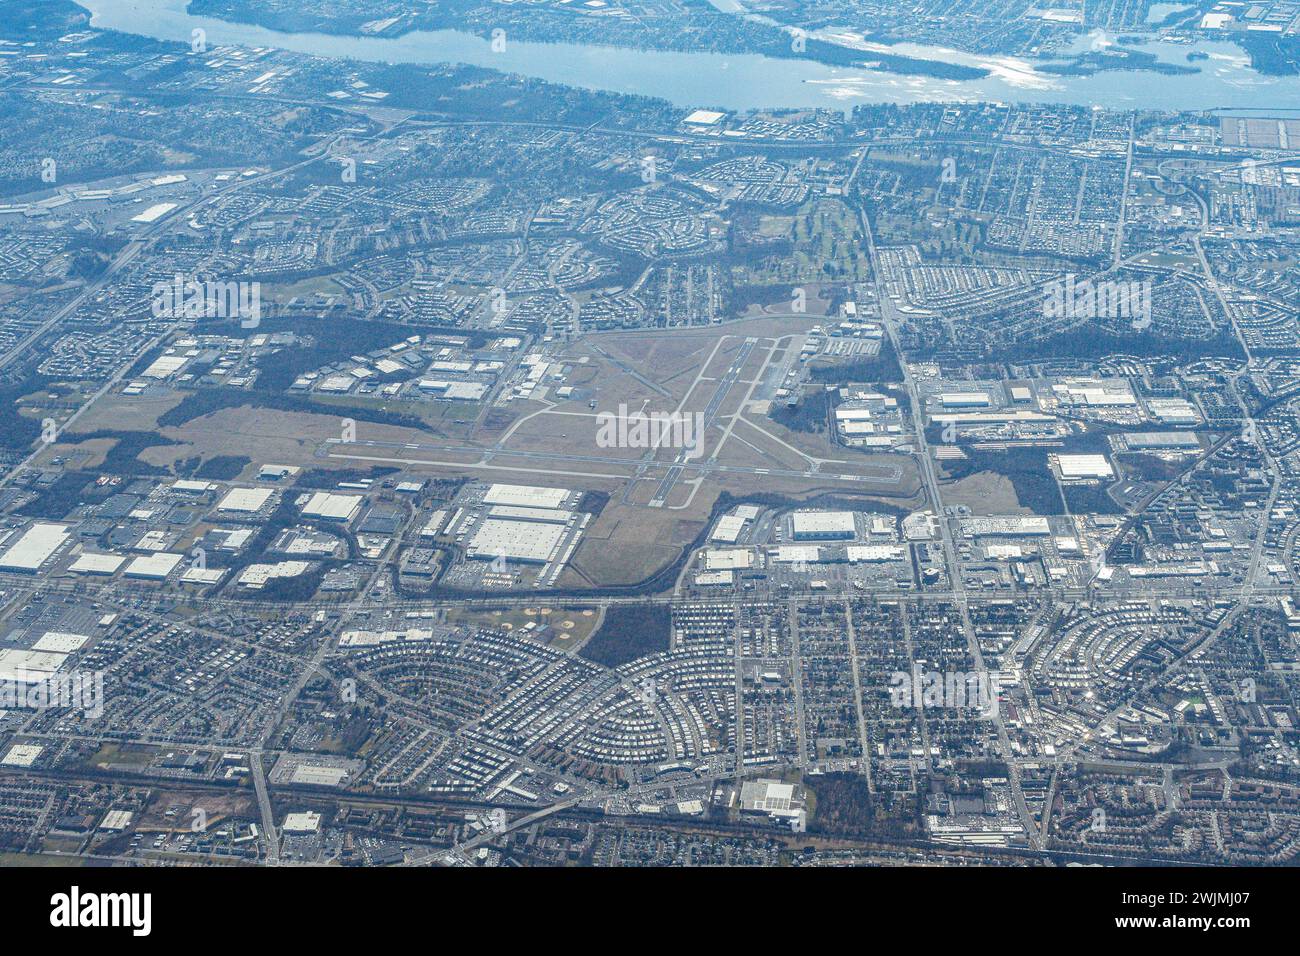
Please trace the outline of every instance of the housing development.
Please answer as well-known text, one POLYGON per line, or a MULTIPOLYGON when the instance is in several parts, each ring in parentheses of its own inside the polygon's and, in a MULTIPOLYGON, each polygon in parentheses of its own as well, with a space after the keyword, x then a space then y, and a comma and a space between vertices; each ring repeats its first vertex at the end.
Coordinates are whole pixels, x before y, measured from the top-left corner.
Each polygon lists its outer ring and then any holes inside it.
POLYGON ((1300 3, 1146 3, 846 3, 545 2, 0 0, 0 582, 0 861, 9 866, 847 866, 1295 865, 1300 852, 1300 3), (794 69, 748 106, 678 75, 645 92, 654 57, 694 57, 699 70, 794 69), (603 51, 608 86, 546 73, 588 43, 603 51), (1252 75, 1258 102, 1223 107, 1215 69, 1252 75), (1024 98, 977 84, 1021 82, 1024 98))

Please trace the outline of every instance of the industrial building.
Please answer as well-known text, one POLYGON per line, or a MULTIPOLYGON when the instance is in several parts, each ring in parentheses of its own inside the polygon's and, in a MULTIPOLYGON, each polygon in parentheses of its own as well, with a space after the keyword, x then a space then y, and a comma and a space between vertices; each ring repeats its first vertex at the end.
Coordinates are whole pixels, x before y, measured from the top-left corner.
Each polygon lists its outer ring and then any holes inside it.
POLYGON ((67 526, 47 523, 35 523, 25 531, 17 541, 6 549, 0 557, 0 569, 14 571, 33 573, 37 571, 63 546, 68 536, 67 526))
POLYGON ((821 549, 816 546, 799 546, 782 546, 776 549, 773 559, 779 563, 815 563, 821 561, 821 549))
POLYGON ((1057 456, 1058 464, 1062 478, 1066 480, 1107 479, 1114 477, 1113 469, 1103 454, 1087 454, 1069 455, 1063 454, 1057 456))
POLYGON ((80 555, 68 569, 73 572, 100 575, 111 575, 125 562, 126 558, 120 555, 93 553, 87 552, 80 555))
POLYGON ((865 562, 869 563, 891 561, 903 558, 906 554, 905 547, 898 545, 867 545, 863 546, 849 546, 846 550, 847 558, 850 563, 865 562))
POLYGON ((574 517, 574 512, 562 509, 538 508, 511 506, 494 506, 489 513, 490 517, 506 520, 560 524, 566 524, 574 517))
POLYGON ((14 649, 0 650, 0 681, 9 684, 31 684, 45 681, 57 673, 67 659, 68 654, 58 652, 14 649))
POLYGON ((856 522, 854 513, 839 511, 798 511, 792 515, 792 532, 794 540, 846 540, 856 537, 856 522))
POLYGON ((165 552, 158 552, 134 558, 123 573, 128 577, 155 580, 161 580, 167 578, 184 557, 180 554, 165 552))
POLYGON ((347 523, 353 519, 360 509, 363 500, 362 496, 321 492, 317 492, 303 505, 302 514, 306 517, 312 517, 324 520, 347 523))
POLYGON ((955 392, 941 393, 939 397, 941 405, 945 408, 966 408, 987 407, 991 405, 990 395, 986 392, 955 392))
POLYGON ((252 514, 261 511, 274 492, 270 489, 258 488, 232 488, 218 505, 218 511, 252 514))
POLYGON ((571 493, 568 489, 506 484, 494 484, 489 487, 483 499, 484 503, 491 505, 500 505, 557 509, 563 506, 571 493))
POLYGON ((735 544, 746 522, 741 515, 727 515, 720 518, 711 536, 711 541, 727 544, 735 544))
POLYGON ((251 564, 243 570, 237 582, 240 587, 250 590, 260 590, 270 581, 277 578, 290 578, 302 575, 312 566, 309 562, 298 560, 287 560, 274 563, 259 563, 251 564))
POLYGON ((311 811, 288 813, 281 827, 286 834, 307 834, 319 832, 321 817, 319 813, 311 811))
POLYGON ((704 561, 707 571, 746 569, 752 566, 753 560, 752 552, 744 548, 730 548, 728 549, 709 549, 704 552, 704 561))
POLYGON ((527 563, 546 563, 551 559, 567 530, 566 525, 527 521, 515 521, 490 518, 479 525, 467 549, 468 557, 481 560, 491 560, 499 557, 527 563))

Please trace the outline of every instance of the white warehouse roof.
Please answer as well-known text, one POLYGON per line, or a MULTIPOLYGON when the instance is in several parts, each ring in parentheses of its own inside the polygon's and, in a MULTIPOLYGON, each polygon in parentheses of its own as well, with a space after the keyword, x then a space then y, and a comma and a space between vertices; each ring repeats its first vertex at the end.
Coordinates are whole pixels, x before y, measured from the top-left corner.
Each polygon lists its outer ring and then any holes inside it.
POLYGON ((1114 472, 1105 456, 1100 454, 1091 454, 1069 455, 1062 454, 1058 456, 1059 467, 1064 478, 1108 478, 1113 477, 1114 472))
POLYGON ((68 535, 66 526, 44 523, 36 523, 26 530, 21 537, 0 556, 0 568, 22 571, 36 571, 62 546, 68 535))
POLYGON ((705 566, 710 571, 749 568, 752 564, 752 554, 748 549, 740 548, 732 549, 710 549, 705 551, 705 566))
POLYGON ((853 512, 837 511, 798 511, 793 514, 793 532, 796 537, 829 535, 852 537, 857 530, 853 512))
POLYGON ((326 492, 318 492, 312 495, 302 510, 303 515, 331 520, 348 521, 358 512, 363 498, 359 495, 338 494, 326 492))
POLYGON ((490 518, 480 524, 469 545, 468 553, 471 558, 491 560, 501 556, 505 559, 533 563, 546 563, 556 550, 567 529, 565 525, 526 521, 505 520, 490 518))
POLYGON ((164 579, 173 571, 183 558, 181 554, 166 552, 158 552, 149 555, 137 557, 127 566, 124 572, 126 576, 154 579, 164 579))
POLYGON ((114 573, 126 559, 120 555, 86 552, 79 556, 69 568, 70 571, 78 573, 103 574, 105 575, 114 573))
POLYGON ((218 510, 253 513, 261 510, 273 493, 273 489, 255 488, 232 488, 218 505, 218 510))
POLYGON ((483 499, 486 504, 495 505, 506 505, 541 508, 560 508, 571 493, 568 489, 506 484, 492 484, 483 499))

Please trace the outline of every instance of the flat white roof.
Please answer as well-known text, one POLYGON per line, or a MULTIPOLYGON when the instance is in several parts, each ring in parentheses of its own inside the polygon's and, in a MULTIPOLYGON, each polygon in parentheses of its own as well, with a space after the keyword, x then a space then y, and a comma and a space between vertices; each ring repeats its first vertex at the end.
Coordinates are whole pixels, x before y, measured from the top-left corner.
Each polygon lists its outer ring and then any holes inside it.
POLYGON ((570 494, 569 489, 508 484, 492 484, 483 498, 484 502, 491 505, 505 505, 559 509, 570 494))
POLYGON ((164 379, 178 371, 187 363, 188 359, 183 355, 162 355, 140 374, 145 378, 164 379))
POLYGON ((536 508, 506 505, 491 507, 490 517, 510 520, 533 521, 563 524, 567 523, 573 516, 572 511, 562 509, 536 508))
POLYGON ((849 546, 846 550, 848 559, 851 563, 887 561, 902 558, 905 553, 904 547, 899 545, 867 545, 863 546, 849 546))
POLYGON ((296 577, 306 572, 311 566, 309 562, 298 560, 286 560, 274 563, 260 563, 248 565, 240 575, 238 582, 241 586, 253 589, 260 589, 269 581, 275 578, 296 577))
POLYGON ((1059 467, 1063 476, 1067 478, 1086 477, 1108 478, 1113 476, 1114 472, 1105 456, 1100 454, 1091 454, 1069 455, 1063 454, 1058 456, 1059 467))
POLYGON ((815 534, 854 534, 857 529, 853 512, 837 511, 796 511, 793 516, 793 531, 796 536, 815 534))
POLYGON ((686 117, 683 122, 695 125, 713 125, 720 121, 725 115, 725 113, 701 109, 697 109, 686 117))
POLYGON ((177 480, 170 485, 173 490, 190 493, 200 493, 208 491, 214 487, 213 482, 194 480, 177 480))
POLYGON ((181 576, 180 581, 187 583, 214 584, 221 580, 225 573, 225 568, 203 568, 195 566, 187 569, 181 576))
POLYGON ((69 568, 70 571, 78 573, 103 574, 111 574, 117 570, 126 559, 123 555, 92 553, 87 552, 80 555, 69 568))
POLYGON ((28 767, 32 766, 43 750, 43 746, 28 744, 14 744, 9 748, 4 757, 0 759, 0 764, 11 766, 28 767))
POLYGON ((498 557, 532 563, 544 563, 550 559, 567 530, 563 525, 489 518, 478 527, 469 545, 469 555, 476 559, 490 560, 498 557))
POLYGON ((133 820, 134 814, 130 811, 117 809, 108 811, 100 825, 100 829, 107 831, 118 831, 125 830, 133 820))
POLYGON ((302 509, 304 515, 334 520, 346 521, 351 519, 360 507, 363 498, 359 495, 340 494, 325 492, 316 492, 302 509))
POLYGON ((726 543, 735 543, 747 520, 742 515, 727 515, 719 519, 710 540, 726 543))
POLYGON ((792 563, 801 562, 814 563, 820 561, 821 557, 820 547, 814 546, 796 546, 782 546, 776 549, 775 560, 782 563, 792 563))
POLYGON ((0 650, 0 681, 12 683, 34 683, 42 681, 55 674, 65 661, 68 655, 60 652, 14 649, 0 650))
POLYGON ((313 833, 319 830, 321 815, 311 811, 288 813, 282 826, 283 831, 289 833, 313 833))
POLYGON ((0 556, 0 568, 23 571, 36 571, 62 546, 68 535, 67 526, 44 523, 36 523, 26 530, 21 537, 0 556))
POLYGON ((218 505, 218 510, 250 513, 259 512, 274 493, 272 489, 258 488, 232 488, 218 505))
POLYGON ((1011 515, 1007 516, 993 516, 962 519, 961 524, 964 534, 971 536, 1033 536, 1050 534, 1051 530, 1048 520, 1045 516, 1029 515, 1011 515))
POLYGON ((752 553, 746 548, 734 548, 732 549, 710 549, 705 552, 705 567, 711 571, 749 568, 752 564, 752 553))
POLYGON ((148 224, 156 221, 177 208, 178 203, 160 203, 151 206, 142 212, 131 218, 132 222, 148 224))
POLYGON ((945 406, 986 406, 990 404, 990 398, 988 392, 976 391, 962 391, 940 393, 940 401, 945 406))
POLYGON ((129 577, 138 577, 156 579, 166 578, 182 560, 183 556, 177 553, 163 552, 159 552, 134 558, 126 568, 124 574, 129 577))
POLYGON ((71 633, 50 631, 45 633, 33 646, 31 650, 67 654, 80 649, 89 640, 88 636, 71 633))

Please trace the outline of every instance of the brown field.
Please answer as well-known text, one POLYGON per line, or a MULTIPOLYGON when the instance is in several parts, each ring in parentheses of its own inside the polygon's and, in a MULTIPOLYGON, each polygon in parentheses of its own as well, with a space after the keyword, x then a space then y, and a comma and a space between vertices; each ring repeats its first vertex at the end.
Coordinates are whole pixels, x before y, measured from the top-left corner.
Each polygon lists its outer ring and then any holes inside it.
POLYGON ((951 483, 940 483, 939 492, 946 506, 965 505, 976 515, 1032 514, 1031 510, 1021 506, 1011 480, 1005 476, 985 471, 951 483))
POLYGON ((107 394, 87 409, 68 431, 72 434, 80 434, 102 430, 133 431, 155 431, 157 418, 180 403, 184 397, 183 393, 176 392, 159 396, 126 396, 119 394, 107 394))

